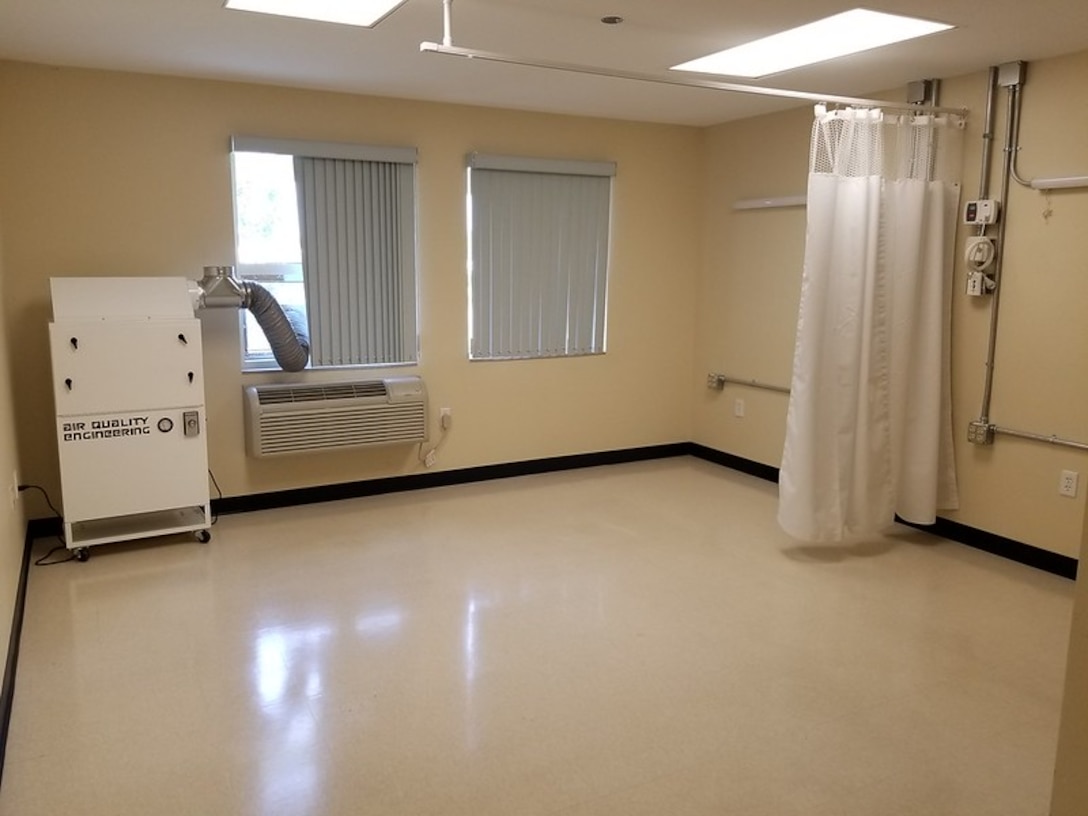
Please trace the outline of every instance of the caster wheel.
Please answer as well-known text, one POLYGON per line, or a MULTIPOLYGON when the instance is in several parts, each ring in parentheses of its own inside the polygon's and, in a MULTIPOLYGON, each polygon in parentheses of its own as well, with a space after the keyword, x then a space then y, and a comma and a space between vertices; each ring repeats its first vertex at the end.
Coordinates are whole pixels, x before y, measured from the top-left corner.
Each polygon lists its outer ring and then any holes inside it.
POLYGON ((206 530, 200 530, 195 533, 196 540, 200 543, 208 543, 211 539, 211 535, 210 531, 206 530))
POLYGON ((81 547, 74 550, 74 556, 77 561, 81 562, 85 562, 89 559, 90 555, 89 549, 85 547, 81 547))

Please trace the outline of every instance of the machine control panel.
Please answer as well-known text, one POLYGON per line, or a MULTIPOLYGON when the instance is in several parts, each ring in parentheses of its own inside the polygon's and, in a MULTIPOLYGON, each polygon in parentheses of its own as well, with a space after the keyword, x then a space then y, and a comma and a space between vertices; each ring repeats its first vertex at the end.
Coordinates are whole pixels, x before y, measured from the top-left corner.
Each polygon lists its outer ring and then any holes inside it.
POLYGON ((185 437, 195 437, 200 435, 200 424, 199 413, 196 411, 185 411, 183 414, 183 432, 185 437))

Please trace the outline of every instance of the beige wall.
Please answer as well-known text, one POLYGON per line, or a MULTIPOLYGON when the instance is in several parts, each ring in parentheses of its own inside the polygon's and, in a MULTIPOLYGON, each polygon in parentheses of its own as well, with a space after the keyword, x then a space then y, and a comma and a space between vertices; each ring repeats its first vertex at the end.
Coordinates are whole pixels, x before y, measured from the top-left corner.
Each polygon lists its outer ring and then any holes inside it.
MULTIPOLYGON (((441 405, 453 408, 453 428, 439 455, 437 468, 452 468, 690 440, 690 392, 696 274, 700 264, 700 133, 697 129, 542 115, 228 83, 0 63, 0 204, 8 214, 6 318, 20 342, 13 369, 25 477, 58 490, 46 328, 50 315, 48 280, 51 276, 168 275, 199 277, 203 265, 230 263, 234 253, 228 148, 230 134, 414 146, 419 148, 419 261, 422 358, 418 366, 390 373, 421 373, 430 393, 433 416, 441 405), (607 355, 579 359, 472 363, 466 360, 465 154, 472 151, 616 161, 615 187, 607 355)), ((241 387, 270 375, 240 375, 237 314, 226 310, 203 314, 211 466, 227 496, 421 471, 414 449, 391 448, 269 460, 251 460, 244 455, 241 387)))
MULTIPOLYGON (((9 341, 8 322, 0 310, 0 489, 0 582, 0 662, 7 651, 15 596, 17 591, 24 543, 25 521, 21 499, 12 505, 9 492, 14 472, 17 468, 17 456, 18 450, 10 376, 9 355, 12 345, 9 341)), ((0 303, 4 302, 8 290, 4 259, 3 213, 0 209, 0 303)))
MULTIPOLYGON (((706 372, 713 371, 788 385, 792 356, 805 223, 804 210, 732 211, 735 199, 804 192, 811 111, 807 108, 720 126, 707 130, 704 260, 699 286, 699 314, 695 361, 695 441, 777 467, 781 457, 787 397, 732 385, 723 393, 710 392, 702 385, 706 372), (746 400, 746 417, 733 417, 733 401, 746 400)), ((1088 441, 1088 322, 1083 318, 1088 299, 1088 191, 1042 193, 1014 186, 1008 204, 1008 234, 991 421, 1007 427, 1088 441)), ((1088 454, 1002 436, 993 447, 981 448, 965 443, 966 423, 977 417, 981 401, 988 326, 988 301, 965 296, 963 263, 956 262, 953 326, 954 418, 961 510, 942 514, 950 519, 1060 553, 1077 555, 1088 486, 1088 454), (1057 495, 1058 476, 1064 468, 1082 473, 1081 497, 1071 500, 1057 495)), ((1088 91, 1088 53, 1030 64, 1025 88, 1020 169, 1028 177, 1088 174, 1088 156, 1082 138, 1088 127, 1088 107, 1081 102, 1088 91)), ((986 72, 943 82, 942 104, 971 108, 964 149, 963 198, 977 198, 986 72)), ((992 194, 997 196, 1005 91, 1001 92, 992 194)))
MULTIPOLYGON (((807 107, 703 131, 223 83, 1 63, 0 200, 7 226, 5 317, 20 350, 12 365, 24 478, 57 489, 45 327, 49 319, 48 278, 54 275, 196 275, 204 264, 228 261, 233 257, 227 139, 232 133, 418 146, 419 150, 422 362, 433 406, 451 406, 455 424, 437 465, 448 468, 693 439, 705 445, 774 465, 780 458, 786 401, 783 395, 734 386, 719 394, 702 385, 709 371, 788 384, 805 225, 804 209, 734 212, 735 199, 804 191, 810 111, 807 107), (465 359, 463 155, 470 150, 617 160, 608 355, 582 359, 470 364, 465 359), (737 397, 746 401, 744 419, 732 416, 737 397)), ((991 419, 1006 426, 1088 440, 1087 322, 1080 318, 1088 291, 1088 195, 1079 190, 1045 195, 1014 186, 1009 204, 1008 251, 991 419)), ((1075 451, 1004 438, 988 449, 966 445, 963 432, 980 401, 988 315, 985 302, 963 296, 963 267, 957 264, 954 311, 954 403, 962 508, 947 517, 1058 552, 1076 554, 1085 501, 1060 498, 1055 490, 1060 469, 1088 472, 1088 457, 1075 451)), ((413 451, 391 449, 264 461, 244 457, 240 392, 245 379, 238 371, 238 332, 232 312, 205 314, 211 463, 228 496, 418 471, 413 451)), ((1025 94, 1021 168, 1029 176, 1088 172, 1080 135, 1088 128, 1088 108, 1068 104, 1070 88, 1088 85, 1088 53, 1031 64, 1025 94)), ((971 107, 963 166, 965 198, 976 191, 985 73, 945 81, 942 102, 971 107)))
MULTIPOLYGON (((1075 591, 1069 650, 1051 810, 1051 816, 1082 816, 1088 812, 1088 740, 1088 569, 1080 571, 1075 591)), ((1088 563, 1088 514, 1086 514, 1081 552, 1081 563, 1088 563)))
POLYGON ((712 372, 789 387, 805 238, 805 208, 733 210, 736 200, 805 194, 812 107, 807 107, 706 129, 706 144, 704 261, 699 283, 694 392, 695 442, 777 467, 780 463, 787 403, 785 394, 732 385, 719 392, 705 388, 705 374, 712 372), (734 401, 745 401, 744 418, 734 416, 734 401))

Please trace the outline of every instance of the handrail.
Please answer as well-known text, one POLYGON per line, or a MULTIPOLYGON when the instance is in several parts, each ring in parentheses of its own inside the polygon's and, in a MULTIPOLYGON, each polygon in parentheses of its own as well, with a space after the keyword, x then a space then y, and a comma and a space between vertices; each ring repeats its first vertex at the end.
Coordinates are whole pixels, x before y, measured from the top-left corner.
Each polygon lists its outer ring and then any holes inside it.
POLYGON ((788 387, 767 383, 752 379, 747 379, 737 378, 721 374, 715 374, 711 377, 721 386, 727 383, 731 384, 740 385, 781 393, 790 394, 790 388, 788 387))

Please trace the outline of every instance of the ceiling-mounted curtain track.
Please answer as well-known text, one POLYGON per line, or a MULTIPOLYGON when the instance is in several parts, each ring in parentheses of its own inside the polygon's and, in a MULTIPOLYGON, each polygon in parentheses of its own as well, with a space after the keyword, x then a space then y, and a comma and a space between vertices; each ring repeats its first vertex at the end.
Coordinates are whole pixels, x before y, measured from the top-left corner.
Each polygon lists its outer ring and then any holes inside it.
POLYGON ((839 105, 881 108, 885 110, 952 114, 966 116, 968 109, 908 104, 883 100, 825 94, 724 82, 677 75, 650 74, 545 60, 518 57, 494 52, 459 47, 452 44, 452 0, 443 0, 444 35, 442 44, 426 41, 420 43, 419 51, 507 64, 652 83, 799 100, 839 105))

